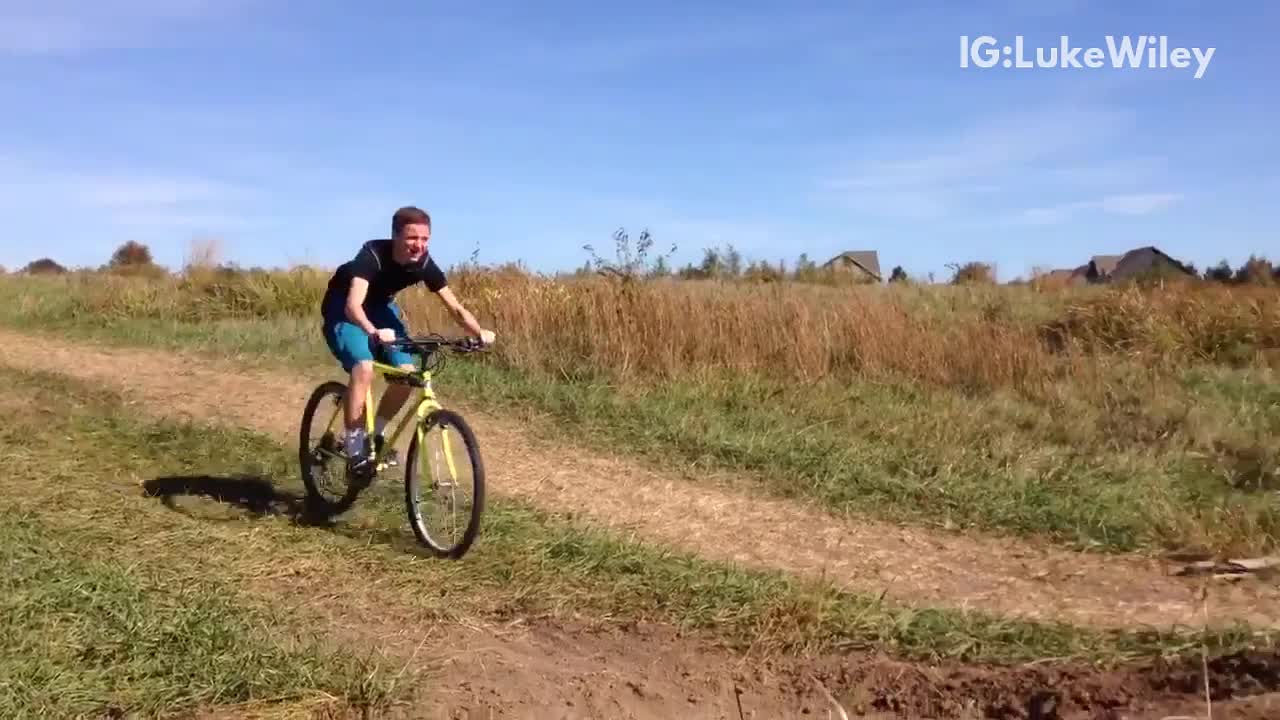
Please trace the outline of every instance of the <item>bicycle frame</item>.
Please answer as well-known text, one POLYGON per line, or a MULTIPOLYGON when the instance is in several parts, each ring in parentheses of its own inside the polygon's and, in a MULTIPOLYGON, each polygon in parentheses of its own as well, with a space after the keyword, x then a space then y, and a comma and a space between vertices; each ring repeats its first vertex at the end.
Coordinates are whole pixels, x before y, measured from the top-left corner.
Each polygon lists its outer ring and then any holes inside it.
MULTIPOLYGON (((432 386, 432 374, 430 370, 412 371, 375 361, 373 367, 375 374, 384 378, 389 383, 397 383, 420 387, 422 392, 414 412, 404 414, 385 443, 384 449, 393 448, 414 417, 417 446, 423 447, 424 440, 421 422, 432 412, 443 407, 439 401, 432 386)), ((375 421, 376 407, 373 401, 373 389, 370 385, 364 398, 366 433, 371 438, 375 431, 375 421)), ((441 432, 444 455, 451 477, 456 477, 457 472, 453 459, 447 431, 442 427, 441 432)), ((387 468, 386 460, 374 449, 375 472, 381 472, 387 468)))
MULTIPOLYGON (((403 384, 422 389, 415 412, 405 414, 396 425, 390 437, 386 439, 383 452, 373 449, 374 473, 379 473, 389 467, 382 454, 393 448, 407 428, 411 418, 415 420, 417 445, 422 448, 424 440, 421 422, 433 412, 443 408, 434 391, 432 384, 432 371, 425 366, 420 370, 407 370, 375 360, 372 365, 375 375, 383 377, 389 384, 403 384)), ((376 430, 375 422, 376 408, 373 399, 372 384, 365 394, 364 403, 365 430, 368 437, 373 437, 376 430)), ((442 443, 446 461, 451 477, 456 477, 457 473, 447 431, 441 427, 442 443)), ((333 429, 335 420, 339 420, 344 405, 338 403, 326 426, 333 429)))

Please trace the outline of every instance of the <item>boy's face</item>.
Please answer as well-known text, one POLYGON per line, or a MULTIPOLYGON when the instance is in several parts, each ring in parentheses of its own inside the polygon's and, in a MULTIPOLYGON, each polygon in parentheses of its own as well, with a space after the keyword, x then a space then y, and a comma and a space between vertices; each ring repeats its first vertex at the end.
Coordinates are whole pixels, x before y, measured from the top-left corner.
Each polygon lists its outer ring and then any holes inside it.
POLYGON ((408 224, 403 227, 399 236, 395 238, 394 245, 398 261, 404 263, 418 262, 425 254, 430 236, 430 227, 425 224, 408 224))

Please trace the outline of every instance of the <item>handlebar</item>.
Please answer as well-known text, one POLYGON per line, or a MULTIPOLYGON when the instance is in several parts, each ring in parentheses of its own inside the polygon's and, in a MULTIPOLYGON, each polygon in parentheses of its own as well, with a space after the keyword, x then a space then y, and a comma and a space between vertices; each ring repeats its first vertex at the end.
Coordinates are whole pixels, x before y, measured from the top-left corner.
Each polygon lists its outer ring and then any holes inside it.
POLYGON ((454 352, 465 353, 484 351, 486 347, 479 338, 466 336, 453 338, 449 338, 436 334, 426 336, 399 338, 391 342, 385 343, 378 342, 386 347, 426 355, 434 353, 442 348, 446 348, 454 352))

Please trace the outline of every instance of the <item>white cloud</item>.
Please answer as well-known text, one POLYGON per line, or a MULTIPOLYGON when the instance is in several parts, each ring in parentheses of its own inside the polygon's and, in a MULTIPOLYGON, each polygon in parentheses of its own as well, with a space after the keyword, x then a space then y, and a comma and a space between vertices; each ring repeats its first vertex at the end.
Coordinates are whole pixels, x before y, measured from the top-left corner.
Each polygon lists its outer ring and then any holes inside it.
POLYGON ((135 232, 179 234, 222 233, 246 230, 263 226, 264 220, 258 216, 239 214, 229 208, 222 212, 196 212, 192 211, 152 209, 118 211, 110 213, 111 224, 124 228, 131 228, 135 232))
POLYGON ((211 232, 244 227, 253 196, 250 188, 209 177, 169 174, 161 171, 66 168, 9 155, 0 157, 0 205, 11 223, 38 225, 65 210, 92 217, 95 227, 123 233, 145 233, 189 229, 211 232))
POLYGON ((49 54, 73 51, 86 45, 88 36, 83 23, 72 19, 47 17, 13 16, 6 13, 0 16, 0 52, 19 54, 49 54))
POLYGON ((882 141, 862 152, 856 161, 819 183, 821 194, 841 205, 867 214, 918 221, 966 216, 971 219, 1008 217, 1012 211, 1020 223, 1047 224, 1064 221, 1083 211, 1094 210, 1115 214, 1145 214, 1169 207, 1181 198, 1175 194, 1149 191, 1143 185, 1154 181, 1165 164, 1161 157, 1128 156, 1112 151, 1135 126, 1135 113, 1097 106, 1062 104, 1026 111, 993 113, 938 139, 927 141, 882 141), (1050 202, 1019 211, 1010 209, 1029 197, 1079 196, 1083 194, 1099 196, 1095 200, 1050 202))
POLYGON ((991 181, 1008 180, 1042 161, 1092 147, 1132 125, 1132 113, 1088 107, 1058 106, 1033 111, 994 113, 983 117, 961 131, 933 142, 895 142, 896 147, 882 145, 876 156, 863 159, 833 181, 833 185, 855 188, 918 187, 948 186, 975 180, 991 181))
POLYGON ((1184 197, 1178 193, 1135 193, 1107 195, 1093 200, 1079 201, 1044 207, 1030 208, 1017 213, 1013 219, 1014 224, 1048 225, 1064 222, 1081 213, 1090 212, 1099 212, 1116 215, 1145 215, 1169 208, 1181 201, 1184 197))
POLYGON ((1072 214, 1089 206, 1089 203, 1070 203, 1051 207, 1029 208, 1016 215, 1015 222, 1034 225, 1048 225, 1060 223, 1070 218, 1072 214))
POLYGON ((938 219, 948 215, 952 205, 952 194, 945 190, 934 188, 921 188, 919 189, 887 190, 871 189, 873 190, 851 192, 841 198, 841 205, 846 208, 875 215, 888 216, 918 221, 938 219))
POLYGON ((1182 195, 1174 193, 1144 193, 1142 194, 1114 195, 1102 198, 1099 203, 1102 210, 1111 214, 1143 215, 1167 208, 1181 200, 1182 195))
POLYGON ((102 49, 132 48, 172 41, 169 34, 185 26, 198 28, 201 24, 226 15, 253 0, 114 0, 107 2, 92 0, 9 0, 0 5, 0 53, 27 55, 67 54, 102 49))
POLYGON ((1168 177, 1170 170, 1168 158, 1156 156, 1127 156, 1118 157, 1088 158, 1069 161, 1042 174, 1042 178, 1045 182, 1072 186, 1093 188, 1122 186, 1127 187, 1143 186, 1168 177))
POLYGON ((268 216, 254 212, 248 189, 222 182, 218 179, 176 175, 153 171, 63 169, 3 161, 0 165, 0 210, 6 218, 6 235, 0 239, 0 255, 18 265, 36 256, 54 252, 61 263, 79 266, 97 266, 124 240, 136 240, 148 245, 157 261, 175 267, 182 262, 188 240, 200 236, 231 238, 269 222, 268 216), (50 248, 32 244, 30 239, 65 232, 64 223, 89 228, 70 245, 50 248))
POLYGON ((1079 14, 1090 4, 1089 0, 1039 0, 1033 3, 1025 2, 1021 0, 1006 0, 1002 9, 1004 13, 1017 17, 1046 18, 1057 18, 1079 14))
POLYGON ((11 192, 5 197, 13 207, 46 201, 77 204, 84 208, 104 211, 125 210, 136 212, 150 208, 171 210, 175 208, 199 206, 202 202, 217 205, 248 196, 248 188, 206 177, 174 175, 144 171, 106 171, 58 170, 9 158, 0 163, 0 186, 7 186, 11 192))
POLYGON ((170 208, 204 201, 225 202, 240 190, 234 186, 205 179, 184 177, 128 176, 87 176, 63 179, 60 184, 67 194, 92 207, 108 210, 135 210, 149 208, 170 208))
POLYGON ((784 53, 817 41, 843 20, 844 13, 806 8, 802 12, 756 11, 736 6, 731 13, 717 7, 698 8, 691 5, 682 9, 678 18, 642 14, 629 16, 600 5, 601 12, 586 12, 591 33, 574 32, 549 38, 504 21, 499 12, 470 6, 463 15, 444 15, 436 21, 439 32, 469 37, 469 44, 483 48, 477 64, 486 68, 501 67, 504 73, 534 72, 543 77, 564 75, 587 76, 650 68, 656 64, 680 64, 708 56, 769 51, 784 53))

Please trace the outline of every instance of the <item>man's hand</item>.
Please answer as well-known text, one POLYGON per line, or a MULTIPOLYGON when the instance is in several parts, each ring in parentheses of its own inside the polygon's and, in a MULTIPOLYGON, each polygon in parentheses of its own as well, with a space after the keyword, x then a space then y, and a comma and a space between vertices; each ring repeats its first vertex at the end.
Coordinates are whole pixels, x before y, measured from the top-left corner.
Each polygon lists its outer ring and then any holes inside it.
POLYGON ((482 329, 480 333, 480 338, 483 345, 492 345, 497 337, 494 332, 490 330, 482 329))
POLYGON ((389 328, 382 328, 370 333, 370 337, 382 343, 389 343, 394 342, 396 338, 394 330, 389 328))

